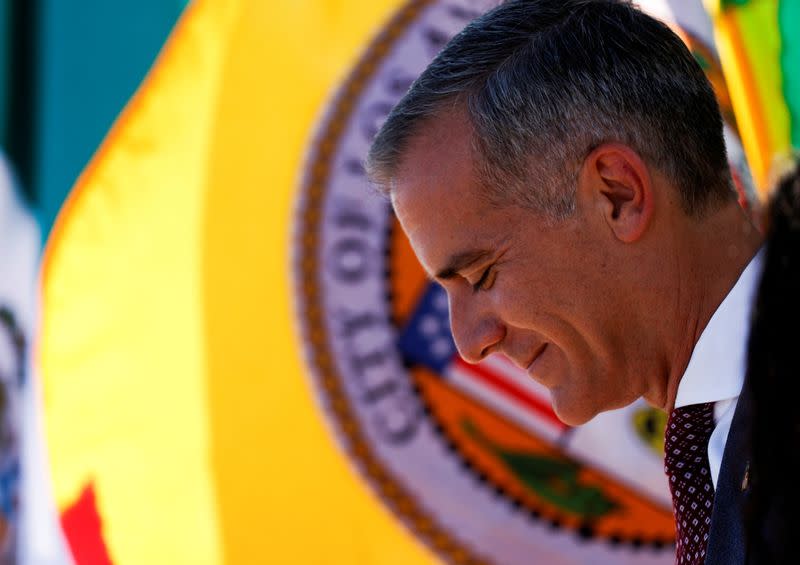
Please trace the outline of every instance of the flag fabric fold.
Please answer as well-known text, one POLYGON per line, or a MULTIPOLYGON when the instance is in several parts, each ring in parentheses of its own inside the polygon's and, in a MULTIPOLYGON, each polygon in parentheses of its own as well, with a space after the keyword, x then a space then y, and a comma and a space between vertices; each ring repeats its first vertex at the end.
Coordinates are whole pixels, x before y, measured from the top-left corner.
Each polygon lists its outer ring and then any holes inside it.
POLYGON ((309 563, 427 563, 433 560, 360 484, 327 435, 306 383, 292 331, 287 270, 291 194, 311 130, 325 97, 396 2, 312 1, 285 3, 203 0, 189 5, 151 71, 83 173, 59 215, 46 248, 42 279, 42 333, 37 362, 43 378, 47 437, 56 498, 76 564, 107 562, 116 564, 309 563))

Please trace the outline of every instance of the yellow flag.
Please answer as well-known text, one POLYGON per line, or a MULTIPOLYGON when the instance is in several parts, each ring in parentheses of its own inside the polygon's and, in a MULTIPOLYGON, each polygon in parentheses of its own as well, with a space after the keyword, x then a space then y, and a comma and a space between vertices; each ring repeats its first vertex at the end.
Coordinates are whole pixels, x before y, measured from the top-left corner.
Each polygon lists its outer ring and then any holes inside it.
POLYGON ((188 7, 151 72, 79 180, 59 218, 47 246, 43 277, 43 326, 38 358, 44 385, 46 426, 57 499, 76 562, 142 565, 286 563, 396 564, 433 563, 433 559, 382 507, 357 478, 331 440, 316 409, 292 329, 289 284, 289 222, 292 197, 305 148, 326 98, 398 1, 312 0, 284 2, 201 0, 188 7))

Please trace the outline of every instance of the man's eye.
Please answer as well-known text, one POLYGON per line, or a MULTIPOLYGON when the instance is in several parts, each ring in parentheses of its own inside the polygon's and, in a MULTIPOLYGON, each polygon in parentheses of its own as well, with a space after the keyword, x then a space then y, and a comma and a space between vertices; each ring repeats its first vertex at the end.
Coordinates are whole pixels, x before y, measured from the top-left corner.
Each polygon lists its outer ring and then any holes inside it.
POLYGON ((473 292, 476 293, 482 290, 486 290, 490 289, 494 282, 495 276, 493 276, 492 266, 488 266, 483 272, 479 280, 475 282, 472 286, 473 292))

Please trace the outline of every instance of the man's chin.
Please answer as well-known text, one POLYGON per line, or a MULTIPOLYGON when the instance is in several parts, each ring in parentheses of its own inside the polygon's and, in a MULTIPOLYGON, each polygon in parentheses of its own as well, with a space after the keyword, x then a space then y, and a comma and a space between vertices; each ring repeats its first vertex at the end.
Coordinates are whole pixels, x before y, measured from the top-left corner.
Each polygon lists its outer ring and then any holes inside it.
POLYGON ((552 396, 552 407, 557 417, 564 423, 573 427, 582 425, 588 422, 598 414, 598 411, 587 405, 583 405, 577 402, 570 402, 569 399, 561 399, 558 394, 554 392, 552 396))

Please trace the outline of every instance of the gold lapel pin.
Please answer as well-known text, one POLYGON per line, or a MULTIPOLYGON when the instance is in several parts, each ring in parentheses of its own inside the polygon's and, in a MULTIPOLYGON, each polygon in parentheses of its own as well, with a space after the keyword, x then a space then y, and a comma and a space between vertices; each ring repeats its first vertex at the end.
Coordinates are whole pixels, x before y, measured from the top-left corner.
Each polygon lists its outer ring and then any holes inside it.
POLYGON ((749 461, 747 461, 745 469, 743 479, 741 485, 741 489, 743 492, 747 490, 749 486, 749 479, 750 481, 749 472, 749 465, 750 467, 749 461))

